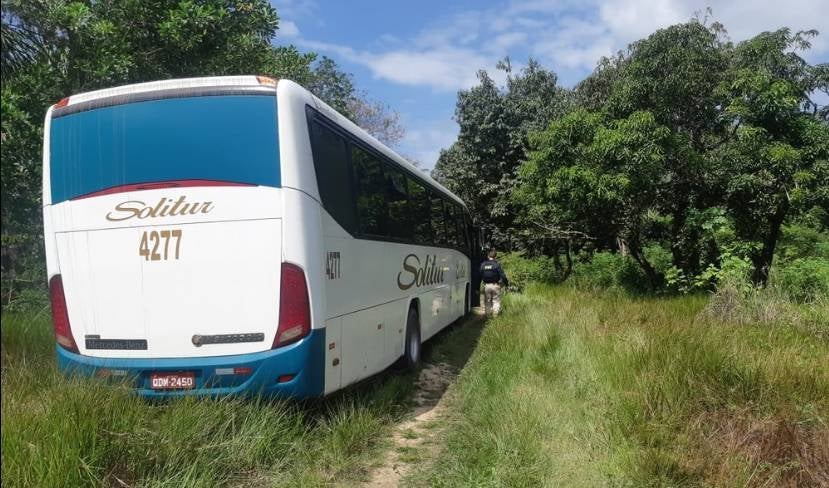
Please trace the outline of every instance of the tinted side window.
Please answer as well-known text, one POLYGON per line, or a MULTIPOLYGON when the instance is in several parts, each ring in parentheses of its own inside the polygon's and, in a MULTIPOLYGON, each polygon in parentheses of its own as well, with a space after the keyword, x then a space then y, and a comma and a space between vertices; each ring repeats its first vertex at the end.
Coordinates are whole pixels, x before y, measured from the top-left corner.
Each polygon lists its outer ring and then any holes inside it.
POLYGON ((344 139, 327 127, 316 121, 312 121, 310 128, 310 136, 316 176, 320 196, 324 208, 344 229, 351 233, 356 231, 356 221, 354 213, 353 196, 347 156, 347 147, 344 139))
POLYGON ((407 177, 402 171, 386 164, 385 173, 387 180, 387 185, 386 198, 389 212, 388 229, 391 237, 404 240, 411 240, 412 236, 412 227, 410 220, 407 177))
POLYGON ((471 223, 468 214, 462 210, 462 218, 460 224, 462 226, 464 239, 463 249, 467 252, 471 252, 472 248, 472 236, 470 231, 471 227, 471 223))
POLYGON ((440 245, 445 245, 447 242, 446 230, 445 229, 444 222, 443 199, 439 195, 432 193, 430 197, 431 201, 431 222, 434 235, 434 243, 440 245))
POLYGON ((452 247, 458 247, 458 237, 455 210, 455 206, 448 201, 444 201, 444 206, 446 214, 446 220, 447 244, 452 247))
POLYGON ((377 236, 387 236, 388 224, 387 206, 385 201, 386 181, 381 162, 373 156, 353 145, 351 151, 352 162, 355 178, 357 201, 358 228, 362 234, 377 236))
POLYGON ((414 240, 417 244, 426 245, 431 244, 433 238, 432 234, 430 208, 431 210, 431 203, 429 197, 429 192, 423 184, 415 179, 409 178, 408 180, 410 204, 414 240))

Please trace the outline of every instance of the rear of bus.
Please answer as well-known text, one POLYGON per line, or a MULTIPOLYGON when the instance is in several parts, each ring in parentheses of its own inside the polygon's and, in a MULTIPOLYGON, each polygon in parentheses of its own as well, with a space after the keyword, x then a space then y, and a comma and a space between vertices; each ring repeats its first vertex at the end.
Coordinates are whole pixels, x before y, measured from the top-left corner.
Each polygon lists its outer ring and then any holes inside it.
POLYGON ((322 393, 324 329, 313 329, 306 269, 283 258, 283 210, 285 202, 281 170, 276 81, 252 76, 175 80, 134 85, 73 96, 58 103, 47 112, 44 138, 43 207, 48 276, 59 367, 66 372, 130 382, 145 397, 193 394, 263 393, 305 397, 322 393))

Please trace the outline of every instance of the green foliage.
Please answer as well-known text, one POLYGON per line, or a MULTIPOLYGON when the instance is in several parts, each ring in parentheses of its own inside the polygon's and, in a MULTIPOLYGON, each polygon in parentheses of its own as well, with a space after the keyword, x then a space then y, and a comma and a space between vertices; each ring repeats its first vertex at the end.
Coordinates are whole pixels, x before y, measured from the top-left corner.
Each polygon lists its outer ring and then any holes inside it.
POLYGON ((822 257, 807 257, 805 258, 797 258, 777 268, 776 272, 772 274, 772 284, 781 289, 790 299, 800 302, 810 302, 829 299, 829 259, 822 257))
POLYGON ((591 256, 585 257, 585 261, 574 265, 573 278, 574 285, 581 289, 598 291, 603 290, 622 290, 629 293, 638 294, 647 291, 647 280, 642 271, 632 259, 617 253, 609 252, 597 252, 591 256))
POLYGON ((814 226, 801 223, 791 223, 793 224, 783 226, 779 247, 777 251, 779 258, 784 262, 799 258, 804 258, 812 256, 829 259, 829 232, 823 231, 823 232, 814 226))
POLYGON ((555 265, 552 258, 547 256, 528 256, 522 253, 514 252, 499 255, 498 259, 507 273, 511 287, 519 290, 523 289, 532 282, 543 283, 551 283, 561 279, 560 273, 556 271, 555 265))
POLYGON ((515 198, 528 208, 528 213, 591 236, 606 248, 612 246, 616 238, 621 239, 635 261, 641 265, 648 285, 655 289, 662 284, 663 275, 653 267, 644 252, 646 241, 661 224, 661 196, 668 189, 663 180, 670 164, 674 143, 670 130, 658 124, 650 112, 636 112, 623 119, 607 121, 598 115, 577 110, 551 124, 547 130, 533 139, 535 149, 520 171, 522 185, 515 198))
POLYGON ((808 39, 817 32, 799 32, 792 35, 788 28, 773 32, 763 33, 738 45, 734 50, 727 76, 719 90, 725 97, 723 115, 735 129, 735 135, 714 153, 721 161, 726 203, 734 219, 738 237, 743 240, 757 242, 756 250, 750 256, 754 265, 753 281, 764 284, 768 278, 780 230, 789 215, 802 212, 815 204, 826 206, 826 166, 829 162, 829 125, 802 109, 811 105, 810 95, 819 83, 819 71, 795 53, 809 47, 808 39))
POLYGON ((731 258, 751 260, 753 283, 766 283, 784 223, 800 215, 809 215, 812 222, 829 203, 829 124, 814 115, 822 110, 809 99, 813 91, 826 88, 825 67, 808 65, 799 55, 815 32, 792 33, 787 29, 761 34, 736 46, 723 41, 723 26, 692 21, 657 31, 614 58, 601 60, 596 72, 576 88, 575 97, 583 106, 550 123, 545 130, 530 136, 532 150, 519 170, 519 184, 513 196, 514 204, 522 210, 518 223, 542 221, 572 238, 589 238, 589 247, 623 251, 638 264, 651 290, 668 289, 678 291, 711 288, 721 277, 724 262, 731 258), (657 263, 646 251, 665 244, 670 251, 670 264, 662 252, 657 263))
POLYGON ((621 269, 626 265, 626 259, 619 254, 608 252, 597 252, 586 262, 577 264, 574 270, 573 279, 576 285, 582 288, 589 289, 609 289, 620 285, 619 277, 621 273, 621 269))
POLYGON ((510 63, 506 58, 497 67, 507 73, 506 87, 499 87, 485 71, 479 72, 480 85, 459 92, 455 115, 460 128, 458 139, 450 148, 442 152, 432 175, 463 199, 493 244, 499 247, 517 237, 510 230, 518 212, 514 207, 510 194, 515 183, 516 172, 526 155, 529 134, 542 128, 552 119, 561 115, 569 104, 567 92, 556 85, 557 79, 555 74, 541 67, 534 59, 518 73, 513 73, 510 63))

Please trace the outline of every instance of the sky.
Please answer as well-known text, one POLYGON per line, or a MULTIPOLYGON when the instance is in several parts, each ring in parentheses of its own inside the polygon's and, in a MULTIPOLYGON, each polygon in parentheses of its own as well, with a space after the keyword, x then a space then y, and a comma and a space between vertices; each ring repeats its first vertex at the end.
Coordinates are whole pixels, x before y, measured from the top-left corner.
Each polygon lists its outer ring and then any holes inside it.
POLYGON ((804 55, 812 63, 829 62, 829 0, 558 0, 454 1, 444 0, 394 1, 272 0, 281 21, 274 44, 293 44, 304 51, 313 51, 333 58, 343 70, 353 74, 355 85, 372 99, 384 102, 399 113, 407 134, 394 150, 428 168, 433 168, 442 148, 448 148, 456 139, 458 127, 453 118, 458 91, 476 85, 476 73, 484 68, 498 81, 494 64, 508 55, 515 70, 533 58, 558 75, 560 84, 570 88, 590 73, 600 57, 610 55, 659 28, 687 20, 699 12, 704 17, 706 6, 712 9, 714 19, 724 24, 732 41, 739 42, 760 32, 786 26, 796 30, 816 29, 823 33, 812 41, 812 49, 804 55))

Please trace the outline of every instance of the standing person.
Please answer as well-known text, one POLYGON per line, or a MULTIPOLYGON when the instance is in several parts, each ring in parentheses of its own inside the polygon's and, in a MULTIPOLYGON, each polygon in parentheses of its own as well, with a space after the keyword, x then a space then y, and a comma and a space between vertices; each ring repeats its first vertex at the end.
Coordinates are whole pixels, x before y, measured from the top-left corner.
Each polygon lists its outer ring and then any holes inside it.
POLYGON ((505 286, 509 286, 509 282, 500 264, 496 259, 497 255, 495 249, 490 249, 488 253, 488 259, 482 262, 480 266, 480 274, 481 278, 484 283, 485 305, 486 316, 492 315, 496 316, 500 313, 501 303, 501 282, 505 286))

